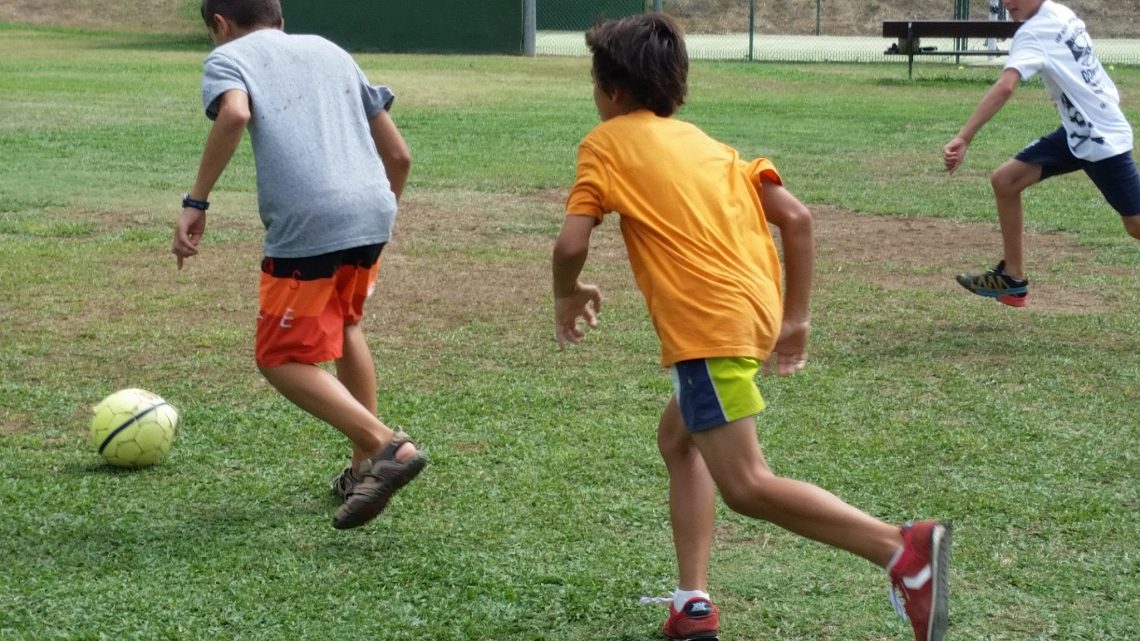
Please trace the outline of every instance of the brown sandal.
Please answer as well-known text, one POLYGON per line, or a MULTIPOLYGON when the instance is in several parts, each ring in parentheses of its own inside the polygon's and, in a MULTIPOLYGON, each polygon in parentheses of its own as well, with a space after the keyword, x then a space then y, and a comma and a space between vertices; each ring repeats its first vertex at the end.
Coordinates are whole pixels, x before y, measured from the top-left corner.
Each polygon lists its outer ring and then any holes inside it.
POLYGON ((362 463, 359 481, 347 496, 335 515, 333 524, 336 529, 349 529, 363 525, 381 513, 394 494, 418 475, 428 463, 426 456, 418 450, 405 461, 396 461, 396 452, 405 444, 414 444, 405 432, 397 431, 384 449, 377 455, 362 463))

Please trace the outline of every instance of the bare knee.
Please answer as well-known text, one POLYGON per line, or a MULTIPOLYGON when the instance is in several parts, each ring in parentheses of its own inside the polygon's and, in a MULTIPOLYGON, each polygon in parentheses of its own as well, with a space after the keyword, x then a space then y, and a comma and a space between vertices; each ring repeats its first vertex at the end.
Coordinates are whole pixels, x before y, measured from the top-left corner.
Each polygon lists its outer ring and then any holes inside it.
POLYGON ((775 475, 767 469, 757 469, 733 479, 729 482, 718 485, 721 496, 726 506, 738 513, 757 518, 766 518, 771 509, 771 502, 768 497, 775 475))
POLYGON ((1008 197, 1017 195, 1023 190, 1016 183, 1016 177, 1000 168, 990 176, 991 186, 995 195, 999 197, 1008 197))
POLYGON ((658 449, 662 458, 667 466, 680 462, 684 462, 693 457, 700 456, 699 451, 691 439, 677 433, 661 431, 658 435, 658 449))
POLYGON ((991 186, 995 194, 999 198, 1018 197, 1022 191, 1041 180, 1042 174, 1042 166, 1011 159, 1003 164, 994 171, 990 178, 991 186))

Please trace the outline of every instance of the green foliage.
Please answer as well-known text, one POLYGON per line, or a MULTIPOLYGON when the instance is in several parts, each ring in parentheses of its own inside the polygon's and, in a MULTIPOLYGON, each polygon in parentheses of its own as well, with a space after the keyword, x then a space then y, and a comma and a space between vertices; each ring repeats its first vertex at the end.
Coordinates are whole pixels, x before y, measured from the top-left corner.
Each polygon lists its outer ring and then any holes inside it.
MULTIPOLYGON (((281 399, 259 378, 250 358, 260 235, 249 146, 243 146, 214 195, 203 253, 178 273, 167 248, 179 197, 192 179, 208 125, 199 104, 198 73, 205 46, 155 46, 154 37, 6 28, 0 41, 0 323, 0 640, 308 639, 563 640, 656 638, 663 611, 637 606, 637 597, 676 587, 662 469, 652 434, 670 385, 656 367, 656 341, 621 256, 615 225, 603 226, 588 274, 608 291, 601 327, 581 346, 560 354, 551 339, 547 263, 565 189, 573 179, 576 142, 596 123, 586 60, 483 57, 360 56, 367 74, 399 95, 393 112, 416 162, 398 232, 365 328, 376 350, 383 416, 425 445, 434 462, 373 525, 350 532, 334 531, 326 485, 348 454, 342 437, 281 399), (167 462, 135 473, 107 469, 85 442, 91 405, 113 390, 136 386, 159 393, 182 412, 183 426, 167 462)), ((1029 197, 1029 226, 1063 238, 1068 254, 1036 257, 1054 299, 1073 304, 1016 311, 950 291, 947 276, 979 259, 973 253, 947 265, 902 262, 929 249, 905 243, 867 263, 835 249, 833 237, 821 236, 811 364, 795 378, 765 381, 761 437, 776 472, 816 483, 890 522, 929 515, 957 520, 952 633, 960 639, 1129 639, 1140 625, 1136 563, 1140 381, 1140 254, 1087 181, 1075 175, 1041 186, 1029 197)), ((693 65, 690 101, 681 114, 748 154, 773 156, 792 189, 813 204, 916 220, 946 219, 997 252, 986 172, 1057 121, 1039 86, 1027 86, 978 138, 960 175, 944 176, 939 153, 988 85, 989 70, 900 83, 898 66, 700 64, 693 65)), ((711 585, 731 639, 909 638, 884 601, 885 579, 865 563, 722 510, 711 585)), ((1133 122, 1140 120, 1140 70, 1116 70, 1133 122)))

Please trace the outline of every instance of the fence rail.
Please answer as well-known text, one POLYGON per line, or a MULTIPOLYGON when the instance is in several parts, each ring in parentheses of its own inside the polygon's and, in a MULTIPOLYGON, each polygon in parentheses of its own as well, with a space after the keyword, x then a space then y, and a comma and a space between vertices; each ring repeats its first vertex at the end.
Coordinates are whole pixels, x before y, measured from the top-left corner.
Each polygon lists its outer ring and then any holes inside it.
MULTIPOLYGON (((582 31, 596 20, 660 9, 676 17, 686 31, 686 44, 692 59, 812 62, 898 62, 896 57, 883 55, 893 41, 881 36, 882 21, 906 19, 988 19, 993 12, 999 18, 1005 18, 1000 0, 879 0, 875 3, 849 0, 536 0, 537 26, 534 51, 538 55, 587 56, 582 31)), ((1099 56, 1104 64, 1140 65, 1140 1, 1064 0, 1066 4, 1085 20, 1099 56)), ((964 43, 951 40, 923 39, 923 45, 946 50, 992 48, 996 43, 974 38, 964 43)), ((971 60, 971 64, 999 64, 1003 58, 990 59, 981 55, 971 60)), ((953 56, 923 58, 927 62, 954 62, 953 56)))

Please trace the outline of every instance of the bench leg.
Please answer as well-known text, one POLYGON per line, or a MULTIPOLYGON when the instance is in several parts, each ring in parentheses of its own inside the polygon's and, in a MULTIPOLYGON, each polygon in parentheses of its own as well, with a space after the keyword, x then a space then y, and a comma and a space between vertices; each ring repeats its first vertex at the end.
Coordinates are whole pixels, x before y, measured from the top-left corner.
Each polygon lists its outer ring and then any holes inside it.
POLYGON ((913 80, 913 62, 915 49, 919 46, 915 40, 913 30, 913 23, 908 22, 907 29, 907 46, 908 62, 908 80, 913 80))

